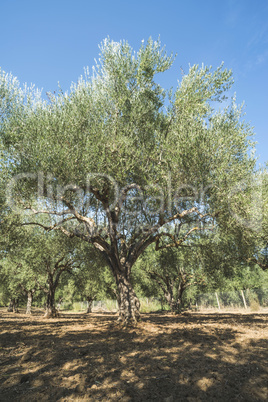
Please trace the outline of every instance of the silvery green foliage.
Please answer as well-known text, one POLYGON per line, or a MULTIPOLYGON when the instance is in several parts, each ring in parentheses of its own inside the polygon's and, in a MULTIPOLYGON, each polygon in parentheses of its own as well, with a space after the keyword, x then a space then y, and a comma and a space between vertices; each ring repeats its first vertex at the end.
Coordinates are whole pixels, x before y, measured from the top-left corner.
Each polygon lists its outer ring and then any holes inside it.
MULTIPOLYGON (((171 222, 176 213, 198 206, 203 213, 215 214, 220 211, 226 220, 230 192, 237 182, 250 179, 256 160, 248 154, 253 145, 250 139, 253 130, 241 119, 243 110, 237 106, 234 98, 226 107, 226 96, 232 85, 232 73, 221 66, 214 71, 209 67, 193 65, 184 75, 173 92, 167 91, 158 84, 155 77, 159 73, 163 73, 173 65, 174 57, 166 53, 160 42, 149 39, 147 43, 142 42, 139 52, 135 52, 126 41, 114 42, 107 37, 100 46, 100 56, 91 75, 88 67, 78 81, 71 85, 69 92, 64 93, 59 89, 57 93, 50 93, 45 101, 35 88, 20 87, 16 78, 2 72, 0 77, 1 121, 0 127, 2 146, 10 155, 13 173, 43 173, 51 192, 56 196, 56 186, 76 185, 81 191, 68 196, 82 216, 93 216, 99 209, 101 225, 105 225, 104 215, 107 211, 96 195, 106 193, 111 206, 114 200, 113 192, 107 190, 107 180, 99 176, 92 181, 95 192, 85 195, 87 175, 93 173, 112 178, 121 192, 125 186, 135 183, 147 195, 147 203, 151 209, 148 213, 136 202, 126 200, 127 211, 120 210, 116 224, 119 239, 122 234, 136 240, 141 226, 164 226, 168 231, 172 229, 171 222), (158 209, 154 200, 155 195, 163 197, 163 210, 159 213, 153 213, 158 209), (187 189, 186 195, 194 193, 196 197, 180 199, 181 188, 187 189), (220 108, 221 101, 225 101, 225 107, 220 108)), ((32 192, 32 187, 25 186, 25 200, 32 192)), ((128 195, 139 196, 137 188, 128 195)))

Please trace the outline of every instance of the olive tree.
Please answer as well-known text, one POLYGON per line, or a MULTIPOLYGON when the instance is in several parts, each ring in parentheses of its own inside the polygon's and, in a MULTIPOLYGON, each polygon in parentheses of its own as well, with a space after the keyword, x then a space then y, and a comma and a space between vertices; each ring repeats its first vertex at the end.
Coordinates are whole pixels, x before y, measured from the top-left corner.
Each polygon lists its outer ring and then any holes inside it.
POLYGON ((79 269, 73 271, 72 279, 74 290, 74 297, 78 300, 82 300, 87 302, 87 313, 91 313, 94 300, 102 300, 108 297, 115 298, 114 287, 110 272, 106 262, 101 254, 91 245, 84 242, 76 252, 75 256, 76 260, 79 265, 79 269))
POLYGON ((261 172, 259 181, 261 185, 259 185, 261 193, 260 211, 261 219, 260 225, 262 229, 257 232, 257 236, 254 236, 255 242, 255 248, 254 253, 250 260, 254 263, 254 262, 258 264, 263 270, 268 270, 268 172, 267 168, 261 172))
POLYGON ((231 201, 233 216, 229 221, 229 225, 221 225, 222 229, 222 237, 229 238, 232 248, 237 247, 237 254, 240 254, 240 261, 245 265, 249 265, 253 268, 256 263, 263 270, 268 270, 268 175, 267 168, 261 168, 248 178, 240 181, 230 197, 231 201))
POLYGON ((157 75, 166 71, 173 65, 174 57, 166 53, 160 42, 150 39, 135 53, 126 41, 115 42, 107 38, 100 46, 100 57, 91 75, 87 67, 84 75, 65 93, 59 88, 58 93, 49 93, 47 99, 42 98, 41 92, 33 88, 21 88, 16 78, 1 71, 0 78, 0 129, 2 145, 9 154, 10 166, 13 176, 8 186, 7 197, 11 208, 26 208, 34 214, 34 219, 27 215, 28 222, 42 225, 46 231, 59 230, 70 238, 78 237, 91 244, 104 256, 116 281, 119 297, 119 319, 126 323, 139 319, 139 302, 130 280, 132 266, 149 245, 154 243, 156 249, 179 247, 186 242, 190 243, 192 235, 206 226, 213 226, 220 214, 228 209, 228 195, 237 181, 250 176, 255 162, 249 154, 251 129, 241 119, 242 111, 233 98, 223 108, 219 106, 229 92, 232 84, 232 73, 221 66, 214 70, 210 67, 193 65, 181 78, 174 90, 165 90, 157 82, 157 75), (44 225, 38 217, 49 213, 54 219, 52 225, 44 225))
POLYGON ((45 309, 45 318, 58 316, 55 304, 55 293, 60 284, 63 273, 71 274, 73 270, 77 270, 80 264, 75 260, 75 249, 79 244, 79 240, 75 243, 64 237, 62 233, 55 232, 47 233, 39 228, 26 225, 25 227, 21 221, 20 225, 12 230, 12 236, 9 236, 8 250, 2 257, 1 270, 9 291, 12 310, 16 309, 16 300, 24 294, 27 298, 27 304, 26 313, 31 314, 31 308, 34 292, 39 291, 44 293, 46 298, 45 309))
POLYGON ((199 255, 191 250, 183 249, 178 250, 173 248, 172 250, 163 250, 154 256, 154 263, 149 265, 146 269, 149 277, 154 281, 155 281, 163 293, 164 297, 170 308, 172 313, 180 313, 184 306, 183 302, 183 298, 186 290, 191 286, 197 285, 201 286, 206 284, 206 280, 203 267, 198 260, 199 255))

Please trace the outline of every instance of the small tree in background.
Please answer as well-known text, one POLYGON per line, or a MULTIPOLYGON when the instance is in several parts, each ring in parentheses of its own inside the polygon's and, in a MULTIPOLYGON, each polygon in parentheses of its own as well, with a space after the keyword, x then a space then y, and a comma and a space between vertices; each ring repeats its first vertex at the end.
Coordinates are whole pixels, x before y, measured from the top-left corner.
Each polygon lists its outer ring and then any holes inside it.
MULTIPOLYGON (((184 306, 183 297, 186 291, 190 286, 199 285, 200 288, 205 286, 206 281, 203 267, 197 257, 197 255, 192 253, 192 251, 184 248, 177 249, 173 249, 163 250, 157 253, 152 249, 148 250, 140 260, 135 268, 136 275, 136 279, 139 283, 139 273, 141 270, 145 271, 149 280, 157 285, 158 291, 156 294, 162 294, 172 313, 180 313, 184 306)), ((143 281, 140 285, 145 292, 148 290, 148 281, 143 281)))
POLYGON ((107 263, 103 258, 101 254, 98 253, 94 247, 85 243, 80 245, 79 254, 76 254, 77 261, 79 262, 79 269, 73 271, 73 277, 72 277, 74 288, 74 297, 87 301, 87 313, 91 313, 94 300, 99 299, 105 299, 109 297, 115 298, 115 288, 112 277, 108 269, 107 263))
POLYGON ((45 317, 54 317, 58 314, 55 305, 55 292, 60 283, 60 280, 63 273, 71 273, 73 269, 79 267, 74 257, 75 242, 71 242, 61 233, 55 232, 47 233, 38 227, 30 226, 19 226, 13 232, 13 240, 10 239, 8 246, 8 251, 2 261, 2 266, 8 282, 9 289, 11 294, 24 294, 28 296, 27 311, 29 314, 33 295, 37 289, 40 290, 46 294, 46 308, 45 317))

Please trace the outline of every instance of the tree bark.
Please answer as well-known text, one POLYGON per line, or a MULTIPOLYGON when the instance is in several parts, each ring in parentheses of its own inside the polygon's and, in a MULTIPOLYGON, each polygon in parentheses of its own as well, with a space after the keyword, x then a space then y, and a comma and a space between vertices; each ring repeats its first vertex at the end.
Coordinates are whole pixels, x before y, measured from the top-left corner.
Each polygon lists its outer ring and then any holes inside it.
POLYGON ((172 296, 170 304, 171 312, 175 314, 177 314, 181 313, 181 310, 183 306, 182 297, 184 292, 186 288, 184 282, 180 281, 180 282, 177 288, 177 294, 175 298, 172 294, 172 296))
POLYGON ((130 282, 125 276, 126 275, 122 274, 117 274, 116 280, 118 289, 118 293, 119 297, 118 296, 119 316, 119 322, 121 322, 125 325, 135 325, 140 318, 140 303, 130 282))
POLYGON ((169 286, 169 287, 168 291, 167 288, 164 293, 165 298, 169 306, 171 311, 173 314, 177 314, 181 312, 182 305, 182 301, 181 296, 183 295, 177 295, 177 297, 174 297, 173 290, 173 286, 169 286))
POLYGON ((159 274, 155 272, 150 272, 150 277, 158 283, 164 294, 164 296, 169 306, 172 313, 177 314, 181 313, 182 305, 182 299, 183 293, 187 286, 185 279, 180 274, 180 278, 172 278, 168 275, 164 276, 159 274), (176 290, 174 293, 174 289, 176 290))
POLYGON ((91 297, 86 297, 87 303, 87 309, 86 313, 88 314, 92 312, 92 307, 94 299, 91 297))
POLYGON ((126 326, 131 325, 136 325, 140 318, 140 303, 138 298, 136 295, 131 283, 130 278, 131 269, 137 258, 137 256, 127 259, 127 250, 119 256, 117 245, 116 241, 112 241, 112 247, 111 247, 114 252, 104 252, 104 255, 110 267, 116 282, 117 288, 118 313, 119 315, 118 321, 126 326))
POLYGON ((26 314, 32 315, 31 314, 31 309, 33 297, 33 293, 32 291, 28 291, 27 294, 27 301, 26 314))
POLYGON ((46 309, 44 317, 47 318, 54 318, 58 316, 58 314, 57 310, 55 306, 55 291, 54 287, 50 285, 48 290, 46 304, 46 309))
POLYGON ((9 312, 13 312, 13 301, 14 300, 10 299, 9 304, 7 311, 9 312))
POLYGON ((182 306, 182 302, 181 298, 177 298, 177 299, 172 301, 170 304, 171 311, 173 314, 177 314, 181 313, 182 306))
POLYGON ((6 311, 11 312, 18 313, 18 299, 14 298, 11 298, 10 301, 8 308, 8 310, 6 311))

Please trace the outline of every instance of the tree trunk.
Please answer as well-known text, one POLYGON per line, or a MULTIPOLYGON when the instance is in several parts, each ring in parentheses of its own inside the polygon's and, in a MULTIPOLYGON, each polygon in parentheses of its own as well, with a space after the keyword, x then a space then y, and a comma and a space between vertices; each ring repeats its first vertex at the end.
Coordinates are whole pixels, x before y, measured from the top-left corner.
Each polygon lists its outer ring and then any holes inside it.
POLYGON ((119 313, 119 321, 126 325, 136 324, 140 317, 140 303, 129 280, 122 274, 118 274, 116 280, 117 278, 117 283, 119 298, 118 297, 119 313))
POLYGON ((184 292, 186 288, 184 283, 180 282, 178 287, 177 290, 177 295, 175 299, 173 296, 170 304, 171 312, 175 314, 180 314, 183 305, 182 298, 184 292))
POLYGON ((174 290, 173 292, 174 284, 171 280, 170 280, 167 287, 164 292, 165 298, 173 314, 179 314, 181 313, 182 305, 182 296, 185 289, 185 287, 180 283, 177 289, 177 294, 178 295, 174 296, 174 290))
POLYGON ((46 309, 44 317, 47 318, 54 318, 58 316, 58 314, 57 310, 55 306, 55 290, 51 285, 48 290, 46 304, 46 309))
POLYGON ((31 314, 31 309, 33 297, 33 293, 32 291, 28 291, 27 294, 27 301, 26 314, 32 315, 31 314))
POLYGON ((128 259, 124 256, 118 257, 116 242, 115 241, 113 245, 116 252, 108 254, 103 253, 111 269, 116 282, 117 288, 118 300, 118 310, 119 316, 118 321, 124 325, 135 325, 140 318, 140 303, 137 297, 130 281, 130 277, 131 269, 136 260, 137 259, 132 258, 132 260, 128 259))
POLYGON ((171 311, 173 314, 177 314, 181 313, 182 306, 182 302, 181 298, 177 298, 177 300, 172 300, 172 302, 170 304, 171 311))
POLYGON ((10 302, 8 308, 8 310, 6 311, 11 312, 18 313, 18 299, 14 298, 13 298, 9 300, 11 301, 10 302))
POLYGON ((63 299, 64 298, 60 297, 58 302, 57 305, 57 310, 59 313, 60 310, 63 299))
POLYGON ((88 297, 86 298, 87 302, 87 310, 86 312, 87 314, 92 312, 92 307, 94 299, 92 297, 88 297))
POLYGON ((13 312, 13 301, 14 300, 10 299, 9 304, 7 311, 9 312, 13 312))

